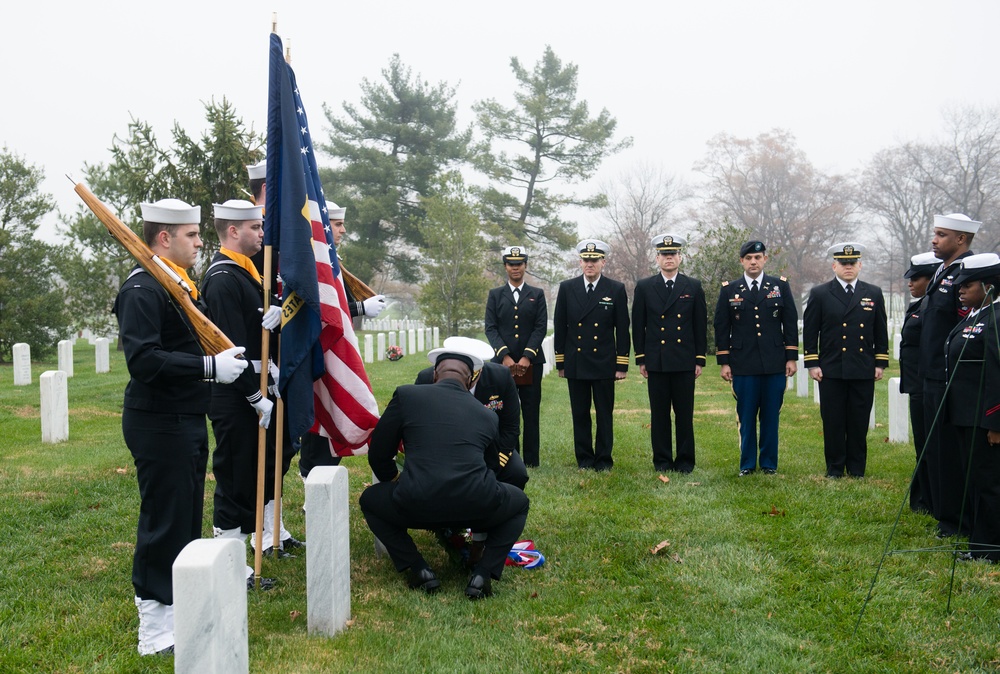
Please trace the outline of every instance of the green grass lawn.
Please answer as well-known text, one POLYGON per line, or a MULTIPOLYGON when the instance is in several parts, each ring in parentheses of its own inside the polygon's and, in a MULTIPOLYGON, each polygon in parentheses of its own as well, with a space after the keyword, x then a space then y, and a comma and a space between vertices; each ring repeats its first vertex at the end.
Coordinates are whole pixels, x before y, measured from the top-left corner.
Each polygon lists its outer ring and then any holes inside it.
MULTIPOLYGON (((541 467, 530 472, 531 509, 524 537, 533 539, 548 561, 538 570, 508 568, 490 600, 470 603, 462 594, 468 576, 424 532, 415 536, 442 580, 442 591, 433 597, 410 591, 387 559, 377 559, 356 499, 371 475, 364 457, 345 460, 351 483, 352 625, 334 639, 307 636, 305 558, 264 561, 264 575, 278 578, 276 590, 249 595, 250 669, 255 672, 982 672, 1000 670, 1000 568, 980 562, 958 563, 933 536, 933 519, 902 509, 914 456, 912 445, 887 443, 886 383, 878 383, 878 427, 870 433, 867 478, 826 481, 818 406, 788 391, 782 415, 779 475, 739 477, 734 400, 712 365, 698 381, 696 411, 697 466, 691 475, 670 474, 665 484, 652 469, 645 387, 635 368, 617 388, 614 471, 600 474, 576 470, 566 383, 551 374, 543 383, 541 467), (928 550, 887 556, 858 630, 855 626, 892 531, 892 550, 928 550), (649 550, 663 540, 670 545, 654 556, 649 550)), ((111 374, 94 374, 94 349, 81 342, 75 347, 75 376, 69 380, 70 441, 46 446, 40 440, 38 376, 56 363, 34 363, 32 386, 14 387, 9 365, 0 369, 0 672, 171 672, 172 658, 139 658, 135 649, 137 620, 130 577, 138 504, 134 468, 120 431, 120 404, 127 375, 121 354, 112 352, 111 374)), ((427 361, 420 355, 368 366, 380 408, 397 384, 410 383, 427 361)), ((286 524, 295 536, 304 535, 303 488, 294 464, 285 485, 286 524)), ((204 533, 210 535, 212 481, 208 481, 204 533)))

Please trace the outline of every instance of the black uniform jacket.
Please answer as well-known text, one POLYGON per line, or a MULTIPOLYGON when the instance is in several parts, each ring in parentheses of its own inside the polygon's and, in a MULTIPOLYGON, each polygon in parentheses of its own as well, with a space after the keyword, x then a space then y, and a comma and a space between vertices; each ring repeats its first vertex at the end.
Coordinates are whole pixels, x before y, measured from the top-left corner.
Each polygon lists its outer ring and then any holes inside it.
MULTIPOLYGON (((498 442, 500 449, 508 455, 514 451, 520 432, 520 402, 516 386, 509 369, 495 363, 485 363, 476 384, 473 395, 484 407, 496 413, 499 420, 499 438, 498 442)), ((428 367, 418 373, 415 384, 432 384, 434 367, 428 367)))
POLYGON ((944 347, 947 371, 950 382, 947 395, 948 422, 955 426, 984 428, 990 430, 1000 430, 1000 386, 996 383, 1000 377, 1000 355, 997 344, 998 335, 997 314, 1000 310, 1000 304, 995 303, 971 315, 953 328, 944 347))
POLYGON ((244 358, 251 363, 231 385, 213 385, 213 393, 238 393, 244 397, 257 398, 254 394, 260 391, 261 352, 262 344, 261 311, 264 304, 264 287, 244 269, 220 251, 215 256, 205 275, 202 291, 210 319, 235 345, 245 347, 244 358))
POLYGON ((168 294, 151 275, 137 267, 122 284, 113 309, 119 320, 119 333, 130 377, 124 396, 124 408, 178 414, 207 414, 210 402, 210 384, 201 380, 205 374, 204 353, 181 309, 173 302, 168 294))
POLYGON ((564 370, 565 377, 583 379, 614 379, 616 371, 627 371, 630 348, 628 302, 624 284, 602 275, 590 298, 587 295, 586 286, 582 275, 562 282, 559 286, 554 316, 554 349, 557 370, 564 370))
POLYGON ((649 372, 678 372, 691 371, 706 364, 707 332, 707 308, 704 292, 700 281, 678 273, 673 288, 668 296, 662 275, 658 273, 637 282, 634 294, 632 313, 632 326, 636 365, 644 365, 649 372))
POLYGON ((927 288, 920 340, 920 371, 923 378, 941 381, 946 381, 946 370, 943 346, 953 328, 967 316, 969 311, 961 305, 958 295, 958 285, 953 282, 960 270, 962 258, 974 254, 969 251, 960 256, 947 267, 939 272, 927 288))
POLYGON ((920 371, 920 340, 923 321, 922 317, 925 296, 912 302, 906 309, 903 323, 900 330, 901 339, 899 351, 900 377, 900 392, 905 393, 923 393, 923 381, 920 371))
POLYGON ((510 355, 516 363, 523 356, 527 356, 532 363, 539 364, 546 362, 541 344, 546 335, 548 315, 544 292, 539 288, 523 284, 519 290, 519 303, 515 305, 509 283, 489 291, 485 316, 485 334, 496 354, 493 362, 500 363, 505 355, 510 355))
POLYGON ((399 480, 393 498, 398 508, 410 511, 415 519, 426 521, 452 521, 457 517, 472 520, 492 515, 500 504, 502 489, 496 479, 498 448, 498 419, 459 383, 452 380, 445 380, 432 385, 405 385, 397 388, 374 430, 369 445, 369 464, 380 481, 399 480), (394 459, 401 441, 405 450, 406 460, 405 470, 398 474, 394 459))
POLYGON ((836 379, 874 379, 875 367, 888 368, 888 342, 887 319, 882 290, 878 287, 859 280, 854 282, 854 293, 851 302, 837 278, 811 289, 804 313, 803 331, 804 367, 821 367, 824 376, 836 379))
POLYGON ((759 279, 756 303, 751 300, 751 289, 747 286, 745 276, 731 282, 723 282, 715 310, 714 323, 718 365, 730 365, 734 374, 742 376, 784 373, 787 361, 798 361, 798 314, 792 293, 785 277, 776 277, 763 274, 759 279))

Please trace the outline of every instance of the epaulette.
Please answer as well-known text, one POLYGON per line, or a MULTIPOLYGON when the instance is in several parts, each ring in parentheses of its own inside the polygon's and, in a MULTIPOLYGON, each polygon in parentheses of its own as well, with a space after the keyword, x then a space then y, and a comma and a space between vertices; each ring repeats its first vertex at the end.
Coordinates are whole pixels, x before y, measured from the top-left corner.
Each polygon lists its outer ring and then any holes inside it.
POLYGON ((729 281, 723 281, 722 284, 723 287, 725 287, 729 285, 729 281))
POLYGON ((783 276, 781 276, 779 277, 782 282, 787 282, 787 277, 783 276))

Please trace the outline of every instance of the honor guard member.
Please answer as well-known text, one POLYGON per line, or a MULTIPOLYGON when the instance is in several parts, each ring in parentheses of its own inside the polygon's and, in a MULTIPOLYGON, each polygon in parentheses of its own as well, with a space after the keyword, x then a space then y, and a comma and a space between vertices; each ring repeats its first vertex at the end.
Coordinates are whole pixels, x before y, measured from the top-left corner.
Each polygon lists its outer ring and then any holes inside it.
MULTIPOLYGON (((499 423, 499 450, 497 479, 501 482, 512 485, 523 490, 529 478, 524 462, 516 450, 517 442, 520 431, 520 401, 517 388, 510 370, 501 364, 488 361, 495 356, 492 347, 482 341, 465 337, 454 336, 446 338, 442 344, 442 348, 477 354, 483 361, 483 367, 473 373, 473 381, 470 391, 483 406, 496 413, 499 423)), ((486 534, 481 532, 473 532, 469 563, 473 564, 481 560, 486 534)), ((434 367, 428 367, 418 373, 414 384, 433 384, 434 367)))
MULTIPOLYGON (((272 330, 280 326, 281 308, 274 298, 270 298, 268 311, 264 313, 264 290, 261 276, 250 258, 261 249, 263 238, 262 207, 245 200, 231 200, 214 205, 215 227, 221 246, 206 271, 202 291, 211 319, 230 340, 246 346, 245 356, 251 364, 233 384, 213 384, 210 417, 216 442, 212 462, 216 483, 214 498, 213 528, 216 537, 245 540, 256 528, 257 472, 260 427, 266 429, 265 502, 274 499, 274 457, 276 438, 271 420, 276 397, 276 367, 268 376, 270 395, 261 395, 259 374, 271 364, 267 355, 262 353, 262 328, 272 330)), ((246 566, 247 588, 254 587, 253 568, 246 566)), ((273 579, 262 579, 261 588, 268 589, 274 585, 273 579)))
POLYGON ((656 262, 660 272, 637 282, 633 298, 632 323, 636 365, 647 382, 650 411, 650 433, 654 468, 658 471, 674 470, 689 474, 695 466, 695 443, 693 423, 695 382, 706 363, 707 335, 707 306, 701 282, 679 272, 682 256, 683 239, 667 234, 653 237, 651 244, 656 253, 656 262), (673 409, 676 432, 676 457, 672 446, 671 409, 673 409))
POLYGON ((833 258, 834 279, 811 289, 805 309, 803 330, 804 362, 811 376, 819 384, 827 478, 842 478, 846 469, 848 476, 864 477, 867 457, 867 431, 874 398, 874 382, 881 379, 888 362, 888 329, 883 294, 880 287, 858 280, 864 246, 859 243, 848 242, 834 245, 827 251, 833 258))
POLYGON ((927 289, 920 339, 920 372, 924 382, 924 416, 927 440, 924 455, 930 479, 931 502, 940 537, 968 534, 971 528, 967 516, 960 524, 959 517, 962 510, 965 475, 953 458, 957 453, 955 434, 949 427, 944 414, 939 414, 947 385, 944 352, 944 344, 951 330, 968 315, 968 310, 960 303, 955 279, 960 269, 962 259, 973 254, 971 244, 982 223, 958 213, 946 215, 935 215, 931 248, 936 257, 942 260, 927 289))
MULTIPOLYGON (((304 482, 313 466, 331 466, 340 464, 340 457, 335 455, 329 438, 309 432, 302 439, 299 467, 300 474, 304 482)), ((356 300, 346 282, 344 288, 350 315, 354 318, 365 316, 372 318, 377 317, 386 306, 384 295, 376 295, 363 301, 356 300)), ((346 208, 339 207, 335 202, 325 201, 335 247, 339 248, 346 232, 345 222, 346 208)))
POLYGON ((530 501, 521 489, 498 481, 498 417, 469 394, 474 372, 484 366, 476 352, 454 347, 434 349, 427 355, 434 368, 434 384, 398 386, 372 433, 368 457, 371 468, 379 482, 365 489, 360 498, 360 507, 373 534, 384 544, 398 572, 409 570, 409 586, 433 594, 441 584, 415 545, 407 529, 469 528, 488 534, 482 558, 473 570, 464 593, 472 600, 490 596, 492 580, 500 578, 509 551, 523 531, 530 501), (399 474, 394 458, 401 443, 406 455, 404 470, 399 474))
POLYGON ((968 488, 971 528, 969 536, 969 552, 962 556, 972 559, 985 559, 992 562, 1000 562, 1000 388, 996 384, 1000 374, 1000 354, 998 324, 1000 277, 1000 258, 995 252, 965 257, 955 280, 963 305, 970 310, 968 317, 953 329, 946 344, 946 359, 950 383, 947 390, 945 403, 950 425, 956 431, 958 452, 956 463, 963 464, 963 474, 968 476, 968 488))
POLYGON ((739 476, 752 474, 759 466, 764 474, 776 474, 778 463, 778 440, 779 418, 787 377, 794 376, 797 369, 798 347, 798 314, 793 296, 786 278, 767 275, 763 272, 768 259, 765 243, 759 241, 748 241, 741 246, 739 258, 745 274, 732 282, 723 282, 715 310, 714 323, 717 359, 723 380, 731 383, 736 402, 740 437, 740 453, 739 476), (760 426, 758 439, 758 418, 760 426))
MULTIPOLYGON (((528 258, 527 250, 519 246, 511 246, 503 249, 502 256, 507 276, 507 284, 489 291, 485 316, 485 334, 495 352, 493 361, 509 369, 516 382, 524 428, 524 441, 521 450, 523 461, 527 466, 538 467, 540 458, 539 414, 541 395, 542 365, 546 362, 541 344, 546 335, 548 317, 545 296, 542 289, 528 285, 525 281, 528 258)), ((518 450, 517 438, 513 449, 518 450)))
POLYGON ((560 377, 567 379, 572 414, 575 456, 580 469, 608 470, 612 468, 613 433, 614 383, 626 378, 629 358, 629 317, 624 284, 601 275, 609 249, 605 242, 587 238, 577 245, 582 275, 559 283, 554 314, 554 347, 556 367, 560 377), (592 398, 596 417, 596 443, 591 431, 591 402, 592 398))
POLYGON ((912 300, 906 310, 900 332, 899 362, 900 366, 900 392, 908 395, 909 410, 916 454, 916 466, 910 487, 910 508, 915 512, 933 513, 930 489, 930 475, 924 453, 926 434, 924 417, 923 378, 919 368, 920 354, 920 339, 926 290, 934 273, 941 261, 931 252, 912 255, 910 266, 904 274, 912 300))
MULTIPOLYGON (((140 503, 132 576, 139 618, 138 651, 143 655, 173 651, 173 620, 172 563, 189 542, 201 537, 208 442, 205 416, 210 409, 210 381, 229 383, 236 379, 248 364, 237 356, 245 351, 241 345, 212 356, 205 355, 184 312, 153 276, 137 266, 122 284, 113 309, 119 322, 120 338, 130 378, 125 388, 122 419, 123 436, 135 463, 140 503)), ((200 208, 176 199, 141 204, 144 240, 150 249, 186 283, 193 300, 198 301, 198 290, 185 271, 196 263, 202 244, 199 231, 200 208)))

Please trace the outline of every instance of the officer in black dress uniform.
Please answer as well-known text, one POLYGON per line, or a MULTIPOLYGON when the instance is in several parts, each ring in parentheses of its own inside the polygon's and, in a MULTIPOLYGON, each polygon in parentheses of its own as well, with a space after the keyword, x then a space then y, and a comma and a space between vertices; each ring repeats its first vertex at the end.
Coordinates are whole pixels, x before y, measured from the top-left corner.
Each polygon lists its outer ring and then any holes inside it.
POLYGON ((798 314, 793 296, 786 278, 763 274, 767 258, 765 243, 758 241, 748 241, 740 247, 740 260, 745 272, 743 276, 731 282, 723 282, 715 310, 714 321, 717 358, 723 380, 731 382, 737 402, 740 438, 740 477, 753 473, 759 464, 762 473, 773 474, 777 472, 779 415, 786 386, 786 378, 794 375, 797 369, 798 347, 798 314), (759 445, 757 430, 758 417, 760 425, 759 445))
POLYGON ((1000 257, 995 252, 965 257, 955 280, 962 303, 970 311, 969 316, 953 329, 946 344, 946 362, 950 381, 945 402, 949 424, 957 431, 958 463, 967 469, 969 501, 971 527, 968 558, 1000 562, 1000 388, 996 384, 1000 376, 1000 330, 998 324, 1000 277, 1000 257))
POLYGON ((508 553, 525 526, 530 501, 522 490, 497 480, 499 441, 498 417, 469 394, 473 372, 483 367, 481 356, 452 349, 433 349, 427 356, 434 365, 434 384, 398 386, 370 438, 369 463, 379 482, 365 489, 360 498, 361 509, 372 532, 385 546, 398 572, 409 569, 409 587, 435 593, 441 584, 416 547, 407 529, 471 528, 488 534, 482 559, 474 568, 464 593, 471 599, 481 599, 492 594, 491 580, 500 578, 508 553), (402 474, 397 471, 395 457, 401 442, 407 456, 402 474))
POLYGON ((676 236, 667 234, 654 237, 651 242, 660 272, 637 282, 634 293, 632 312, 632 332, 636 365, 647 382, 650 407, 650 433, 654 468, 658 471, 674 470, 689 474, 695 466, 695 443, 693 423, 695 382, 706 363, 707 333, 707 306, 701 282, 679 272, 684 241, 676 236), (676 428, 676 458, 672 448, 671 408, 676 428))
POLYGON ((959 301, 955 278, 960 268, 962 259, 972 255, 971 243, 981 223, 958 213, 934 216, 934 232, 931 244, 932 251, 941 262, 927 289, 920 337, 919 370, 924 382, 924 417, 927 436, 924 455, 928 470, 933 513, 938 522, 938 537, 970 534, 971 526, 967 518, 960 522, 960 513, 969 511, 963 505, 965 474, 953 457, 957 456, 956 437, 941 410, 947 385, 944 351, 944 344, 952 329, 969 314, 959 301))
POLYGON ((903 275, 907 280, 910 293, 914 300, 906 309, 900 332, 901 338, 899 354, 900 372, 900 392, 908 394, 910 415, 916 455, 916 466, 910 487, 910 508, 915 512, 932 513, 930 479, 926 459, 922 460, 926 439, 926 433, 924 421, 923 380, 919 370, 920 352, 920 338, 926 290, 936 269, 941 261, 931 252, 911 256, 911 265, 903 275))
POLYGON ((834 279, 811 289, 805 309, 803 330, 804 362, 812 378, 819 383, 827 478, 841 478, 845 472, 852 477, 864 477, 867 457, 867 430, 874 397, 874 382, 881 379, 888 362, 888 342, 887 319, 882 289, 858 279, 864 245, 849 242, 834 245, 827 251, 833 258, 834 279))
POLYGON ((602 471, 612 469, 613 431, 614 383, 627 377, 629 350, 629 315, 624 284, 601 275, 610 246, 602 241, 588 238, 577 245, 582 275, 559 283, 554 314, 554 347, 556 366, 560 377, 567 379, 573 425, 575 455, 579 468, 602 471), (596 417, 596 443, 592 435, 591 418, 591 399, 596 417))
MULTIPOLYGON (((132 576, 139 618, 138 649, 142 655, 173 651, 172 563, 187 544, 201 536, 208 441, 205 417, 210 405, 210 380, 225 384, 234 381, 248 364, 237 356, 245 350, 240 346, 206 357, 182 309, 152 276, 137 266, 123 282, 114 305, 130 380, 125 388, 122 421, 124 439, 134 460, 141 501, 132 576)), ((193 300, 198 301, 198 291, 185 272, 196 263, 202 243, 199 232, 200 208, 173 198, 141 204, 144 240, 151 250, 186 283, 193 300)))
POLYGON ((548 317, 545 296, 542 289, 526 284, 524 276, 527 269, 528 253, 522 246, 509 246, 503 250, 502 256, 507 276, 507 284, 489 291, 485 315, 485 334, 495 352, 492 362, 503 364, 517 379, 517 387, 524 426, 524 442, 521 451, 525 465, 534 467, 539 465, 540 455, 539 415, 541 395, 542 367, 545 361, 542 344, 546 335, 548 317))
MULTIPOLYGON (((268 374, 270 393, 260 391, 260 372, 268 369, 271 360, 262 354, 262 326, 273 330, 279 326, 281 315, 280 303, 270 297, 268 312, 264 314, 264 290, 260 274, 250 258, 261 248, 263 238, 262 207, 245 200, 230 200, 214 206, 215 224, 221 247, 206 271, 202 291, 211 319, 230 340, 248 347, 245 356, 251 364, 233 384, 216 384, 212 386, 212 404, 210 414, 216 445, 213 455, 213 473, 216 479, 213 520, 215 537, 245 540, 255 529, 259 427, 266 428, 265 501, 273 500, 275 433, 271 420, 275 399, 276 381, 268 374)), ((253 568, 246 566, 248 588, 253 586, 253 568)), ((270 589, 274 579, 262 579, 261 589, 270 589)))

